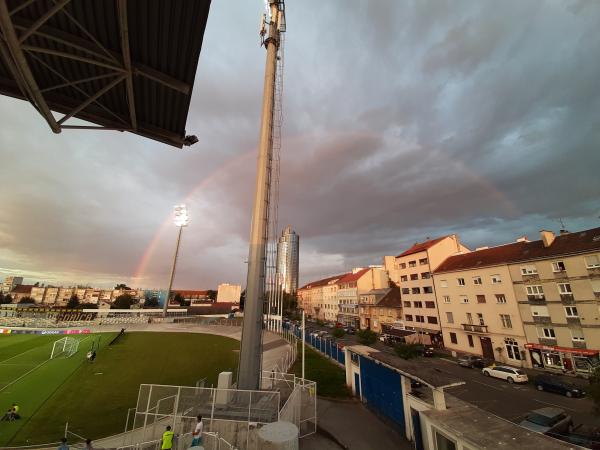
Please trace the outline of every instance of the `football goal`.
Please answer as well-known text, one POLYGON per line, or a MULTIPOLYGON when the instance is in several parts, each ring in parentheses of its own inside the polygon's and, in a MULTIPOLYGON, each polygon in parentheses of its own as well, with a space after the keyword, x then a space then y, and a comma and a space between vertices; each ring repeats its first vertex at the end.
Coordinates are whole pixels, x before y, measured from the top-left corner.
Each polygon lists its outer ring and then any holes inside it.
POLYGON ((70 357, 78 351, 79 340, 69 337, 65 337, 58 340, 54 342, 51 354, 50 359, 56 358, 61 356, 70 357))

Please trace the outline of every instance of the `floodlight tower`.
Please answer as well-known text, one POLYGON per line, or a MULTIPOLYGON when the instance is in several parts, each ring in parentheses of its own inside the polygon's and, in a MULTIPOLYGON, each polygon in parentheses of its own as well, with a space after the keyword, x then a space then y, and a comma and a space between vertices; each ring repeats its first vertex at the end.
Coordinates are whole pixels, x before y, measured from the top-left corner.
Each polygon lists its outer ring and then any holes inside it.
POLYGON ((264 45, 267 51, 264 80, 264 88, 255 191, 254 203, 250 237, 246 293, 238 375, 238 389, 255 390, 260 389, 260 381, 262 365, 262 344, 263 314, 269 219, 273 154, 273 136, 278 52, 280 47, 281 33, 285 31, 285 8, 283 0, 268 0, 269 17, 263 16, 260 33, 264 45))
POLYGON ((179 228, 177 238, 174 256, 171 270, 169 283, 168 287, 167 294, 163 307, 163 316, 167 316, 167 310, 170 296, 175 273, 177 259, 182 232, 183 227, 187 226, 189 219, 186 205, 183 204, 174 206, 174 221, 175 225, 179 228))

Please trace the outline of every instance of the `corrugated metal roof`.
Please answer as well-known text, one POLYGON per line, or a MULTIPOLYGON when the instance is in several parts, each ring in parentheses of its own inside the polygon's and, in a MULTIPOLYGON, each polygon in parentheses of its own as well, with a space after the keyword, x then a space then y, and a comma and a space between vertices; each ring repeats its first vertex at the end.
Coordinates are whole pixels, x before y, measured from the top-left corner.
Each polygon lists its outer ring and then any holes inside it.
POLYGON ((187 115, 211 0, 104 0, 100 1, 80 0, 0 0, 0 27, 3 37, 0 62, 0 93, 31 101, 55 131, 70 127, 44 113, 44 101, 50 110, 76 117, 104 127, 130 131, 178 147, 185 144, 187 115), (102 94, 88 105, 89 99, 98 93, 102 94), (32 76, 27 78, 27 69, 32 76))

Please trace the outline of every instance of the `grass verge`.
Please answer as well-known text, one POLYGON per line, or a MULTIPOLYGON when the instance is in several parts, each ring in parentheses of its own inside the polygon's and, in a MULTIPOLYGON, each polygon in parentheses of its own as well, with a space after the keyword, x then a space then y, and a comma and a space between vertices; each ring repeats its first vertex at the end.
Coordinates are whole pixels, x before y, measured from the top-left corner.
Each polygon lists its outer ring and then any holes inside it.
MULTIPOLYGON (((319 396, 340 399, 351 398, 351 391, 346 387, 345 370, 318 352, 307 345, 305 352, 305 378, 317 382, 317 392, 319 396)), ((298 357, 292 368, 292 372, 297 376, 301 376, 302 365, 301 358, 301 344, 299 343, 298 357)))

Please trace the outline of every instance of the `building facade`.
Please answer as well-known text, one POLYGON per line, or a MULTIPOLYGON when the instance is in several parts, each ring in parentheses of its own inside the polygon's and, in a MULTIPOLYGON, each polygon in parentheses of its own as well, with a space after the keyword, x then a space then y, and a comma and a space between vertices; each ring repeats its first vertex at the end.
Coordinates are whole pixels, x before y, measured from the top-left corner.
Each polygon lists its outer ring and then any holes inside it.
POLYGON ((301 297, 301 307, 305 312, 306 316, 310 318, 321 320, 335 321, 339 312, 337 300, 337 281, 347 274, 343 274, 314 281, 307 284, 298 290, 299 306, 301 297))
POLYGON ((2 285, 2 293, 4 294, 8 294, 17 286, 22 284, 23 282, 23 277, 17 276, 9 276, 4 278, 2 285))
POLYGON ((236 303, 240 303, 241 289, 241 285, 235 284, 222 283, 218 285, 217 294, 217 302, 236 303))
POLYGON ((365 294, 371 290, 385 288, 389 286, 389 278, 387 273, 383 267, 377 266, 378 267, 360 268, 355 268, 349 273, 337 280, 337 293, 336 293, 338 309, 337 322, 350 327, 360 328, 359 304, 361 295, 365 294))
POLYGON ((378 333, 382 333, 385 326, 392 327, 397 326, 401 323, 402 315, 402 305, 399 287, 391 287, 393 288, 374 289, 361 296, 359 305, 360 329, 370 329, 378 333))
POLYGON ((282 286, 283 291, 292 295, 296 294, 298 289, 299 271, 299 235, 288 226, 283 231, 281 236, 278 241, 277 247, 276 270, 278 283, 282 286))
POLYGON ((406 329, 415 331, 421 335, 423 343, 442 345, 442 339, 441 328, 435 289, 432 276, 432 272, 445 260, 450 256, 469 252, 469 249, 461 244, 457 235, 450 235, 415 244, 410 248, 394 258, 393 268, 388 257, 384 258, 389 273, 393 276, 392 281, 401 288, 404 325, 406 329))

